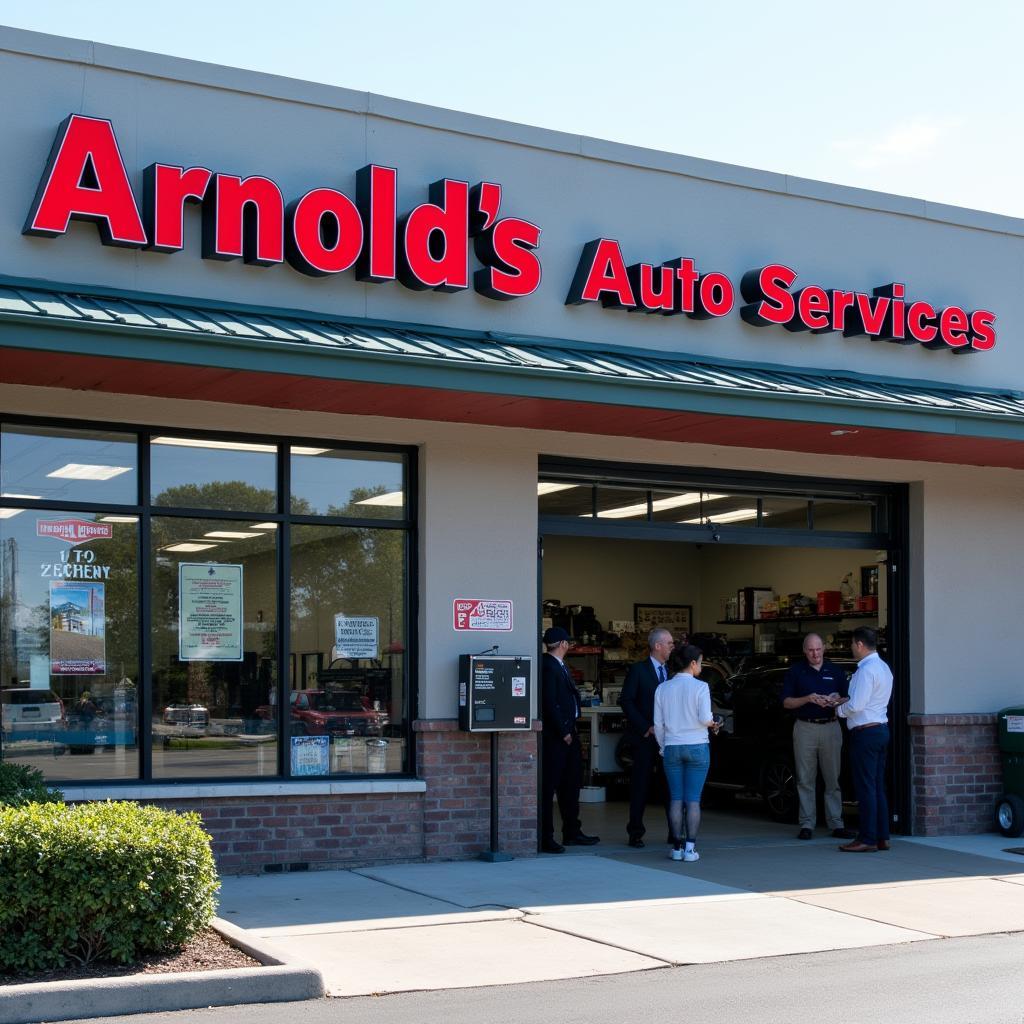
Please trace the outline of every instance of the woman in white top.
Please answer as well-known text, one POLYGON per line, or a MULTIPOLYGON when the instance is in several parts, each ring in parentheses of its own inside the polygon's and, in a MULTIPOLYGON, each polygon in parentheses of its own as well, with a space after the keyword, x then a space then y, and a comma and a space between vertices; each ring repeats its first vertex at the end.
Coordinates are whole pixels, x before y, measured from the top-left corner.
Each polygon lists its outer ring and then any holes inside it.
POLYGON ((710 763, 709 728, 717 733, 719 723, 712 717, 709 686, 699 679, 702 663, 702 650, 692 644, 675 648, 667 661, 670 678, 655 690, 654 723, 655 735, 664 760, 664 768, 669 790, 669 821, 673 840, 672 859, 693 862, 699 859, 695 844, 701 820, 700 799, 710 763), (683 808, 686 803, 685 834, 683 808))

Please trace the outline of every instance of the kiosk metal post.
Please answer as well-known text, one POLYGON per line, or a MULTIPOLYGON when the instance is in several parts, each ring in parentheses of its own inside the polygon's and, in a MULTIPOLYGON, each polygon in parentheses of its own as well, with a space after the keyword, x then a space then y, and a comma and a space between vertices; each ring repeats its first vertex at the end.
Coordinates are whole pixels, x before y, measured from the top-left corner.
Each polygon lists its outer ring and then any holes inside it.
POLYGON ((459 723, 461 729, 471 732, 490 732, 490 849, 480 854, 480 859, 490 862, 501 862, 513 859, 512 855, 499 851, 499 799, 498 795, 499 755, 498 735, 502 731, 530 731, 532 723, 532 658, 522 656, 499 656, 489 653, 480 655, 461 655, 459 661, 459 723))

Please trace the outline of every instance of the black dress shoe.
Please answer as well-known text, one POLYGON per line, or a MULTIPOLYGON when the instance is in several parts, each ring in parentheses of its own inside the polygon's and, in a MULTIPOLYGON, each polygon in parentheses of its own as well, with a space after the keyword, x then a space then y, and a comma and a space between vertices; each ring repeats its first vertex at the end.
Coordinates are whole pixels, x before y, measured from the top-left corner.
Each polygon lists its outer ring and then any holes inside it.
POLYGON ((590 846, 598 844, 600 841, 599 837, 593 836, 588 836, 582 833, 578 833, 575 837, 564 837, 563 841, 566 846, 590 846))
POLYGON ((800 840, 811 840, 813 837, 813 831, 809 828, 801 828, 798 833, 797 838, 800 840))
POLYGON ((565 847, 554 840, 550 840, 541 843, 541 852, 553 854, 561 854, 565 852, 565 847))
POLYGON ((853 839, 857 838, 857 834, 855 831, 842 827, 833 830, 831 834, 833 838, 840 839, 853 839))
POLYGON ((643 839, 639 837, 631 837, 628 841, 628 846, 635 848, 645 848, 645 843, 643 839))

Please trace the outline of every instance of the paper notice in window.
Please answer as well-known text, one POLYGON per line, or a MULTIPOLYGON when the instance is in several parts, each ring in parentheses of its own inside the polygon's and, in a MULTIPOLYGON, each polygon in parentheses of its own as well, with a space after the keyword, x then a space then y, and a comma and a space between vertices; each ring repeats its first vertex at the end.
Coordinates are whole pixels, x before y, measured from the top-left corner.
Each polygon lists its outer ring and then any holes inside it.
POLYGON ((515 697, 521 698, 526 696, 526 677, 520 676, 518 677, 512 677, 512 696, 515 697))

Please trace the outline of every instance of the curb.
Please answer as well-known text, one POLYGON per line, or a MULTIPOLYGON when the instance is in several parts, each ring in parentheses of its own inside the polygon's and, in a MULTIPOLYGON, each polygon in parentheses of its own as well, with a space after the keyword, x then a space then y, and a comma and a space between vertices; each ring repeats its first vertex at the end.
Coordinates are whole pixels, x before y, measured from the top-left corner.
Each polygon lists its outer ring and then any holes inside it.
POLYGON ((0 1024, 33 1024, 40 1021, 57 1021, 252 1003, 286 1002, 322 998, 326 992, 320 971, 226 921, 215 917, 212 927, 230 943, 262 963, 264 967, 88 979, 76 981, 25 984, 0 987, 0 1024))

